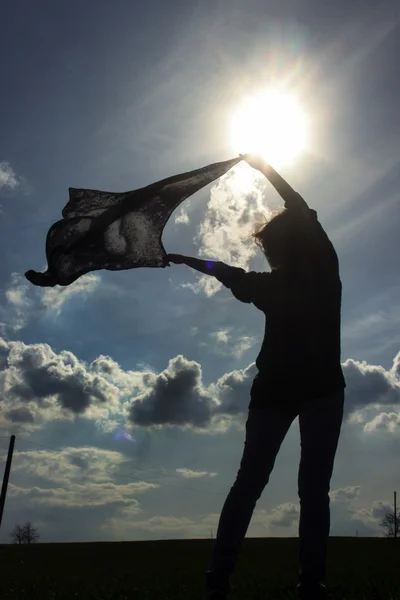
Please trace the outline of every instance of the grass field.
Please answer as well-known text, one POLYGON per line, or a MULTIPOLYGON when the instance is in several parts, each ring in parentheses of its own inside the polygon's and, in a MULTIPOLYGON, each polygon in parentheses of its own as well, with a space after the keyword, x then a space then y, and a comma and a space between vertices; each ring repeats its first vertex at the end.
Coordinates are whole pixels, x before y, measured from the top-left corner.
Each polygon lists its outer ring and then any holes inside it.
MULTIPOLYGON (((164 600, 202 599, 204 591, 204 572, 208 565, 214 541, 210 540, 182 540, 143 542, 63 544, 39 544, 31 546, 2 546, 0 550, 0 600, 17 599, 47 600, 52 599, 86 599, 123 600, 127 599, 164 600)), ((368 538, 334 538, 329 539, 327 584, 332 600, 362 600, 400 600, 400 540, 368 538)), ((233 588, 232 599, 293 599, 297 575, 298 538, 246 538, 237 568, 232 580, 233 588)))

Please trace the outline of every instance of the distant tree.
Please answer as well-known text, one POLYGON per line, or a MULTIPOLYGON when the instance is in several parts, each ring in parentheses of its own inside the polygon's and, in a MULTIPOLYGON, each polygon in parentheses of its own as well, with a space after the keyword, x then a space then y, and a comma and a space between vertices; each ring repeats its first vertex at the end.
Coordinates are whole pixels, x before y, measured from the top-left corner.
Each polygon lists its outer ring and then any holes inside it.
POLYGON ((12 539, 12 543, 17 544, 30 544, 35 543, 41 538, 37 531, 30 522, 26 522, 24 526, 16 525, 10 535, 12 539))
POLYGON ((30 544, 38 542, 40 538, 40 536, 37 531, 30 522, 26 522, 23 528, 24 535, 24 539, 25 543, 30 544))
POLYGON ((24 543, 24 529, 23 527, 19 525, 15 525, 13 531, 9 534, 12 540, 13 545, 14 544, 19 544, 24 543))
POLYGON ((385 529, 385 537, 390 538, 395 538, 399 537, 400 531, 400 510, 397 514, 396 519, 394 511, 387 511, 385 515, 380 524, 381 527, 385 529))

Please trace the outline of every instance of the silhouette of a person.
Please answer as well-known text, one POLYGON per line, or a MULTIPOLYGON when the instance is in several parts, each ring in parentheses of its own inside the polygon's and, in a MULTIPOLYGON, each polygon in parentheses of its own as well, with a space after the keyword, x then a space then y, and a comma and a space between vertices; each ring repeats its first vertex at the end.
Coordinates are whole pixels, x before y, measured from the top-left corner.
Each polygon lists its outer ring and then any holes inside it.
POLYGON ((244 154, 245 161, 265 175, 284 200, 285 208, 254 234, 255 241, 263 250, 271 268, 270 272, 249 272, 225 264, 172 254, 167 255, 167 261, 178 264, 185 264, 201 272, 212 275, 229 288, 237 299, 246 303, 252 303, 266 315, 265 337, 255 364, 259 370, 252 383, 243 454, 237 476, 222 509, 210 567, 206 573, 207 598, 215 600, 227 598, 231 589, 230 580, 257 501, 269 480, 280 447, 294 419, 299 416, 301 455, 298 476, 298 491, 300 502, 299 541, 299 577, 297 592, 300 598, 326 598, 325 576, 327 543, 330 529, 330 484, 343 416, 345 382, 341 366, 341 302, 342 288, 337 255, 314 210, 310 209, 302 197, 269 165, 259 158, 244 154))

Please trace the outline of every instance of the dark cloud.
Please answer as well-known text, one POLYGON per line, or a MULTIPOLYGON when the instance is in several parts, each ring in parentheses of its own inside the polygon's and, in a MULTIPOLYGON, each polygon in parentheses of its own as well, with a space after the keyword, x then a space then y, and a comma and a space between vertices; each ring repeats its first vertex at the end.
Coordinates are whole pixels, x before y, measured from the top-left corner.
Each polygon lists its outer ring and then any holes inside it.
MULTIPOLYGON (((158 374, 152 372, 125 371, 109 357, 101 356, 88 365, 78 360, 71 352, 63 351, 57 355, 47 344, 26 345, 21 342, 6 342, 0 338, 0 393, 5 397, 3 414, 7 420, 14 422, 32 423, 35 415, 44 411, 51 411, 58 405, 68 412, 90 418, 92 405, 100 404, 120 416, 122 411, 121 398, 132 398, 128 411, 128 420, 141 427, 154 427, 169 426, 207 428, 217 421, 226 418, 239 418, 245 416, 249 405, 251 384, 257 371, 254 363, 243 369, 238 369, 223 375, 217 382, 206 387, 203 383, 201 365, 180 355, 170 360, 167 368, 158 374), (38 406, 35 411, 27 403, 38 406)), ((391 370, 350 359, 342 364, 347 384, 345 410, 345 416, 358 409, 374 404, 380 404, 384 406, 400 404, 399 353, 395 358, 391 370)), ((142 448, 146 454, 146 442, 142 448)))
POLYGON ((0 371, 4 370, 7 366, 8 364, 8 360, 9 348, 7 343, 4 339, 0 337, 0 371))
MULTIPOLYGON (((159 375, 148 381, 149 390, 134 400, 130 412, 130 418, 135 424, 143 426, 160 425, 189 425, 197 427, 208 427, 214 418, 244 416, 248 409, 251 385, 257 370, 254 363, 243 369, 224 374, 216 383, 206 388, 202 384, 201 366, 182 357, 178 357, 170 361, 168 368, 159 375)), ((389 372, 380 366, 370 365, 349 359, 343 365, 347 384, 345 410, 345 416, 357 409, 376 403, 386 405, 400 404, 400 383, 396 375, 400 353, 394 360, 394 367, 389 372)))
POLYGON ((345 406, 346 414, 375 403, 386 405, 400 404, 400 382, 398 376, 400 357, 400 353, 395 357, 392 369, 389 371, 385 370, 382 366, 370 365, 365 362, 359 362, 349 359, 343 364, 343 370, 347 385, 345 406))
POLYGON ((150 389, 140 396, 134 399, 130 411, 130 419, 135 423, 142 426, 157 425, 192 425, 198 427, 208 427, 211 418, 214 403, 212 397, 203 386, 201 367, 197 362, 188 360, 180 355, 169 361, 168 367, 155 378, 150 389))
POLYGON ((19 408, 13 409, 9 411, 5 412, 5 418, 11 422, 28 423, 34 423, 34 416, 32 412, 28 408, 24 407, 19 408))
POLYGON ((71 454, 68 458, 71 465, 76 466, 80 468, 87 469, 89 465, 87 458, 77 455, 71 454))
POLYGON ((216 391, 220 404, 215 412, 224 414, 233 415, 241 414, 247 411, 250 398, 250 390, 252 382, 257 372, 255 362, 242 370, 235 370, 222 376, 218 381, 216 385, 216 391))
POLYGON ((290 527, 294 521, 297 522, 299 515, 299 509, 297 505, 288 503, 278 507, 277 509, 273 510, 272 517, 270 520, 271 525, 277 526, 290 527))
MULTIPOLYGON (((56 398, 57 403, 64 409, 76 414, 83 414, 92 403, 97 401, 104 404, 114 400, 119 391, 115 386, 99 374, 79 361, 71 352, 63 351, 59 354, 54 353, 48 344, 26 345, 22 342, 6 342, 2 340, 1 349, 3 358, 0 373, 0 385, 8 400, 14 404, 18 402, 22 403, 33 402, 43 409, 51 408, 50 398, 56 398)), ((31 421, 25 407, 11 406, 8 414, 11 419, 26 422, 31 421)))

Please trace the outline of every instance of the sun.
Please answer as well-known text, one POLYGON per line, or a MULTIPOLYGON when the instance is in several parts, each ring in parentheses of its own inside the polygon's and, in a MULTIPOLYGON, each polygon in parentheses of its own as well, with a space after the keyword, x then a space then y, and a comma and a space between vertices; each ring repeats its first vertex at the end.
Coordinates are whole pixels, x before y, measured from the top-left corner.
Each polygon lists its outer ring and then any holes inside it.
POLYGON ((277 167, 290 163, 306 149, 308 138, 308 125, 306 116, 297 99, 294 95, 276 90, 269 90, 259 95, 247 98, 233 115, 231 126, 231 145, 235 153, 248 153, 259 154, 268 162, 277 167))

